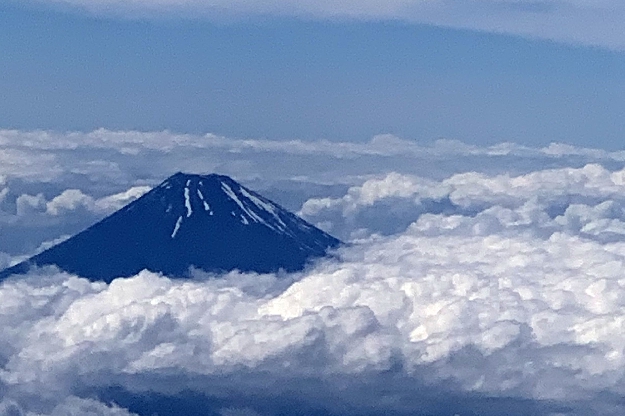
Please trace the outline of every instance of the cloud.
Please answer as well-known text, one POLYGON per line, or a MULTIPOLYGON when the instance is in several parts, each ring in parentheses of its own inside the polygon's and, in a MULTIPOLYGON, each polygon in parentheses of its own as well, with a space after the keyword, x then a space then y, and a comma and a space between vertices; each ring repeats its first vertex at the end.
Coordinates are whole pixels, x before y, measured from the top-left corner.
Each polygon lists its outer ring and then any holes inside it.
POLYGON ((394 172, 380 178, 369 179, 359 186, 351 187, 344 196, 337 198, 312 198, 304 203, 299 214, 308 220, 336 233, 346 239, 377 233, 387 235, 402 231, 424 215, 437 214, 490 217, 492 221, 490 226, 517 231, 521 230, 546 233, 556 230, 573 232, 604 239, 617 238, 624 233, 622 228, 625 184, 625 170, 610 171, 598 164, 589 164, 579 168, 570 168, 539 170, 522 175, 503 174, 491 176, 474 172, 456 174, 439 181, 394 172))
POLYGON ((377 180, 390 171, 399 176, 387 178, 394 187, 407 186, 404 190, 387 188, 365 190, 374 200, 376 192, 395 192, 390 197, 381 199, 342 218, 344 207, 324 208, 317 217, 311 214, 310 219, 344 237, 366 235, 372 230, 388 234, 401 231, 425 212, 449 212, 456 209, 451 202, 432 194, 429 199, 420 194, 420 206, 402 195, 415 186, 445 195, 446 190, 436 184, 457 174, 469 172, 490 178, 499 175, 519 176, 546 169, 578 169, 586 165, 599 164, 609 170, 621 170, 625 157, 623 153, 553 144, 545 148, 531 148, 511 143, 503 143, 486 147, 474 146, 451 140, 439 140, 429 145, 389 135, 380 135, 361 143, 321 141, 238 139, 209 134, 197 135, 160 132, 113 131, 102 129, 90 132, 67 132, 0 130, 0 246, 0 250, 16 257, 31 254, 42 244, 64 235, 75 234, 131 200, 177 171, 227 174, 295 212, 307 201, 306 209, 312 209, 313 202, 324 204, 342 198, 350 187, 361 187, 367 180, 377 180), (381 205, 385 205, 385 220, 377 214, 381 205))
POLYGON ((485 147, 478 147, 451 140, 439 140, 430 145, 389 135, 379 135, 364 143, 321 141, 309 142, 298 140, 284 141, 228 138, 211 134, 201 135, 179 134, 166 131, 160 132, 114 131, 100 129, 89 133, 68 132, 0 130, 0 157, 5 154, 7 163, 0 163, 0 174, 9 185, 17 178, 21 179, 23 187, 36 181, 48 184, 75 182, 101 189, 105 186, 118 187, 153 185, 165 175, 179 170, 205 172, 218 171, 235 176, 240 180, 252 181, 261 177, 266 181, 303 179, 311 182, 357 184, 363 176, 390 170, 441 178, 453 173, 473 169, 504 168, 520 157, 535 163, 526 170, 547 164, 555 167, 594 162, 621 163, 625 160, 625 153, 575 147, 555 143, 546 148, 531 148, 511 143, 506 143, 485 147), (328 161, 341 161, 340 166, 328 161))
POLYGON ((12 400, 8 400, 0 401, 0 415, 3 416, 133 416, 131 413, 114 405, 110 406, 92 399, 82 399, 75 397, 67 397, 60 403, 53 408, 50 413, 44 414, 24 411, 20 405, 12 400))
POLYGON ((133 187, 124 192, 107 196, 97 200, 90 196, 83 193, 77 189, 70 189, 66 190, 48 202, 45 203, 46 213, 56 216, 68 211, 73 211, 79 208, 83 208, 93 212, 105 214, 110 214, 120 209, 124 206, 140 197, 151 189, 149 186, 141 186, 137 187, 133 187))
POLYGON ((46 205, 45 198, 43 194, 33 195, 24 194, 17 197, 16 202, 16 214, 19 216, 25 216, 33 213, 40 212, 45 209, 46 205))
MULTIPOLYGON (((390 136, 379 136, 366 143, 318 143, 240 140, 208 136, 99 131, 90 133, 6 132, 0 133, 3 148, 57 167, 52 176, 0 166, 5 199, 0 202, 0 242, 14 248, 25 238, 34 251, 44 241, 66 235, 76 217, 93 220, 141 195, 174 169, 185 166, 199 170, 246 168, 235 172, 255 184, 301 184, 301 214, 352 240, 337 259, 321 262, 301 273, 283 276, 230 273, 219 277, 198 272, 193 280, 178 280, 147 272, 106 285, 47 269, 0 285, 0 415, 130 414, 165 414, 173 408, 189 416, 198 408, 210 415, 338 414, 350 415, 395 414, 622 415, 625 390, 623 267, 625 263, 625 175, 622 154, 554 145, 541 150, 508 143, 482 148, 444 140, 428 146, 390 136), (258 166, 264 181, 253 178, 258 166)), ((21 253, 10 253, 0 260, 7 263, 21 253)))
POLYGON ((69 189, 52 199, 50 202, 46 203, 46 212, 52 215, 58 215, 62 212, 75 210, 79 207, 89 208, 93 209, 94 202, 92 198, 84 194, 79 190, 73 189, 69 189))
POLYGON ((343 199, 328 199, 350 215, 390 198, 420 205, 424 199, 448 199, 456 212, 422 212, 406 229, 391 235, 362 238, 342 251, 339 260, 327 260, 285 282, 279 277, 231 274, 180 281, 145 272, 129 279, 118 279, 108 285, 46 270, 25 280, 7 281, 0 286, 0 324, 9 334, 0 344, 1 381, 18 405, 35 392, 43 398, 41 406, 56 407, 55 397, 73 397, 81 392, 102 392, 116 385, 137 395, 157 393, 172 398, 188 390, 214 401, 214 413, 275 414, 277 409, 257 404, 277 402, 287 395, 304 407, 320 402, 330 414, 364 414, 372 404, 382 413, 417 414, 425 403, 438 410, 452 397, 451 413, 480 408, 479 414, 502 414, 479 400, 503 400, 509 414, 524 414, 529 402, 538 409, 533 414, 623 414, 619 399, 625 390, 625 359, 622 351, 625 295, 622 273, 625 257, 623 171, 610 171, 598 165, 547 170, 517 176, 464 173, 437 182, 393 173, 351 189, 343 199), (368 393, 366 386, 384 386, 385 397, 368 393), (331 393, 338 388, 343 392, 339 398, 331 393))
POLYGON ((126 191, 108 196, 100 199, 94 202, 96 209, 103 212, 111 213, 121 208, 131 202, 139 198, 152 189, 148 186, 138 186, 130 188, 126 191))
POLYGON ((2 252, 0 252, 0 269, 4 269, 8 267, 13 264, 13 260, 11 256, 9 254, 2 252))
POLYGON ((12 262, 40 251, 64 240, 68 235, 72 235, 112 213, 138 198, 152 188, 148 186, 134 186, 125 191, 108 195, 98 198, 84 193, 78 189, 67 189, 49 199, 41 192, 34 195, 26 193, 15 196, 10 188, 5 188, 4 192, 0 192, 0 197, 4 196, 5 201, 0 201, 0 253, 4 251, 15 257, 9 261, 2 257, 0 265, 6 265, 8 261, 12 262))
MULTIPOLYGON (((48 401, 77 394, 77 388, 98 392, 119 384, 136 394, 154 392, 174 396, 187 389, 216 398, 224 388, 232 398, 278 399, 288 393, 294 402, 314 402, 316 393, 326 398, 323 405, 333 415, 348 407, 357 415, 375 403, 380 412, 414 414, 421 410, 419 399, 442 402, 441 396, 457 398, 456 412, 472 407, 472 397, 502 397, 571 408, 566 414, 582 414, 604 402, 596 397, 622 394, 625 366, 622 354, 623 292, 622 267, 625 256, 624 242, 603 243, 556 231, 546 239, 521 233, 510 237, 477 225, 490 223, 489 217, 450 217, 431 215, 397 236, 369 240, 344 250, 341 262, 325 262, 303 274, 285 289, 277 290, 264 282, 255 292, 242 288, 236 281, 248 278, 233 273, 220 279, 180 281, 144 272, 133 278, 115 280, 110 286, 48 271, 25 280, 5 282, 0 288, 0 322, 8 335, 1 341, 3 368, 0 379, 17 402, 35 392, 48 401), (363 382, 377 386, 384 384, 384 396, 367 397, 363 382), (344 393, 337 397, 329 393, 338 387, 344 393), (384 381, 391 373, 397 384, 384 381), (327 387, 318 391, 318 382, 327 387)), ((613 410, 602 414, 623 414, 619 404, 613 410)), ((279 283, 277 277, 265 276, 262 281, 279 283)), ((263 410, 245 405, 261 415, 263 410)))
POLYGON ((213 19, 254 16, 287 16, 325 20, 399 21, 532 37, 578 44, 601 46, 616 49, 624 49, 625 39, 620 29, 625 13, 625 6, 617 0, 469 0, 462 1, 444 0, 427 1, 413 0, 345 0, 341 1, 247 0, 135 0, 121 2, 117 0, 39 0, 38 3, 62 5, 78 8, 93 13, 137 17, 169 15, 213 19))

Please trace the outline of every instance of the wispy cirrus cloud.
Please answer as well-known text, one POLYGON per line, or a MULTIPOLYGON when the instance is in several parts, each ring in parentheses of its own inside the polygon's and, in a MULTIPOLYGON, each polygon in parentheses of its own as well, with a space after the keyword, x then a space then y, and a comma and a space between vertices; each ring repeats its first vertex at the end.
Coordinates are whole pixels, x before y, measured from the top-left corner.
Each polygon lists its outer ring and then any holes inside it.
POLYGON ((424 1, 420 0, 354 0, 332 1, 256 0, 132 0, 128 1, 108 0, 35 0, 41 4, 70 6, 93 13, 130 17, 181 16, 214 19, 256 16, 288 16, 326 20, 391 20, 516 35, 560 41, 569 43, 600 46, 615 49, 625 49, 625 37, 620 29, 625 15, 625 5, 615 0, 465 0, 461 1, 447 0, 424 1))

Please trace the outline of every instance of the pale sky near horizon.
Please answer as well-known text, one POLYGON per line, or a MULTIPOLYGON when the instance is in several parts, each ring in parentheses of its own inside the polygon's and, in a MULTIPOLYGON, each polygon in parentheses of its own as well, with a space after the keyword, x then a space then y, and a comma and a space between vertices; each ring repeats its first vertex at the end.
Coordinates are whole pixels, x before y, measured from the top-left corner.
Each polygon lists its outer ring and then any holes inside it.
POLYGON ((442 137, 482 146, 507 141, 535 147, 557 142, 615 150, 621 149, 625 118, 625 39, 604 16, 619 19, 623 7, 616 2, 550 1, 499 1, 433 2, 438 10, 422 10, 423 4, 409 0, 393 2, 318 2, 138 1, 132 2, 43 0, 34 2, 12 1, 0 3, 0 127, 23 130, 90 131, 97 129, 213 133, 237 138, 367 141, 377 134, 387 133, 426 144, 442 137))

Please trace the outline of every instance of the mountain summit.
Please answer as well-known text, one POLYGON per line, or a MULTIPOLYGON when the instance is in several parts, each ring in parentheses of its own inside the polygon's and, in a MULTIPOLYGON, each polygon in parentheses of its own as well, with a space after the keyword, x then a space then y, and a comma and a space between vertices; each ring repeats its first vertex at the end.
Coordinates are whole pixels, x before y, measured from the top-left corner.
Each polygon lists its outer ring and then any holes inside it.
POLYGON ((26 273, 31 266, 57 265, 60 269, 94 280, 110 281, 118 277, 131 276, 144 269, 172 276, 187 276, 191 266, 207 271, 218 272, 237 270, 264 273, 280 270, 295 271, 303 269, 310 259, 325 255, 327 250, 339 245, 339 241, 271 201, 244 187, 229 177, 215 174, 207 175, 196 175, 177 173, 140 198, 75 236, 19 264, 0 272, 0 280, 12 275, 26 273))

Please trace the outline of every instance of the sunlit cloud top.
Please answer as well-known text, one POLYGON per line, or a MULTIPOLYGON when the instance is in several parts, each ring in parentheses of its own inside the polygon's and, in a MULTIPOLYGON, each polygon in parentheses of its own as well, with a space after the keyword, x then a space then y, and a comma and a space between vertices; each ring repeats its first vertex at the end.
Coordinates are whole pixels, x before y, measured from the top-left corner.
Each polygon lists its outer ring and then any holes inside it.
POLYGON ((194 279, 181 280, 147 271, 107 284, 45 269, 0 283, 0 414, 29 416, 186 414, 147 406, 154 397, 181 405, 200 396, 203 416, 271 416, 284 413, 286 401, 292 414, 369 415, 371 407, 384 414, 476 414, 487 416, 536 414, 540 416, 622 415, 625 386, 624 332, 625 280, 625 161, 622 153, 554 144, 539 149, 511 143, 482 147, 442 140, 429 147, 390 135, 378 136, 366 143, 284 142, 173 133, 99 130, 88 133, 2 130, 0 138, 0 204, 0 267, 63 239, 135 199, 174 170, 227 172, 285 204, 309 221, 352 243, 332 258, 315 263, 302 272, 288 275, 230 273, 218 276, 195 272, 194 279))

